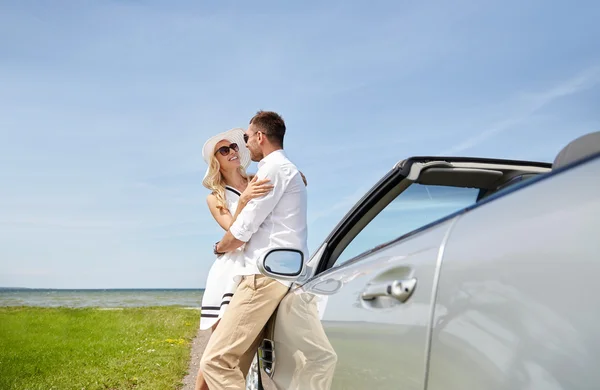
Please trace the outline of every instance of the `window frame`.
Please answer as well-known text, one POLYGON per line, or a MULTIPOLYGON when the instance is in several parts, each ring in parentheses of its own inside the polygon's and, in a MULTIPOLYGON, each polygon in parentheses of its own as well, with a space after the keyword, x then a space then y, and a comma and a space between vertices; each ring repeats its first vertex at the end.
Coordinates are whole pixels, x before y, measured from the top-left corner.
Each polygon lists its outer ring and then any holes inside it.
MULTIPOLYGON (((339 257, 353 240, 395 199, 403 193, 410 185, 418 180, 420 173, 428 168, 437 167, 451 168, 455 165, 466 164, 482 165, 482 169, 496 169, 500 167, 519 168, 542 174, 551 170, 551 163, 477 158, 435 157, 414 157, 398 163, 363 196, 351 209, 332 231, 318 250, 316 256, 320 256, 313 277, 333 268, 339 257)), ((472 205, 466 207, 386 242, 380 244, 348 260, 342 265, 353 264, 381 248, 414 235, 435 225, 440 224, 474 207, 472 205)), ((531 182, 536 180, 525 180, 531 182)))
MULTIPOLYGON (((446 220, 447 215, 452 215, 456 212, 467 208, 476 203, 482 188, 476 187, 452 186, 440 184, 427 184, 411 182, 404 189, 402 182, 399 186, 402 190, 388 203, 354 236, 337 255, 338 248, 334 251, 336 260, 330 268, 337 268, 349 262, 374 247, 384 246, 391 241, 395 241, 398 237, 402 237, 416 230, 421 230, 423 226, 427 226, 442 219, 446 220), (413 215, 411 211, 402 209, 402 205, 415 200, 427 205, 454 199, 457 194, 460 198, 459 203, 443 211, 427 210, 421 211, 422 215, 426 215, 424 219, 407 227, 401 227, 394 222, 398 218, 409 218, 413 215), (359 243, 365 239, 366 235, 371 235, 369 240, 375 244, 368 246, 359 243), (423 191, 416 199, 410 190, 419 190, 423 191), (387 230, 373 236, 372 228, 387 230), (394 216, 394 221, 383 222, 382 218, 388 218, 394 216), (443 192, 447 189, 455 189, 451 192, 436 193, 441 188, 443 192), (393 211, 394 206, 400 206, 400 210, 393 211), (359 248, 353 247, 352 244, 358 244, 359 248), (431 197, 426 197, 428 192, 431 197)), ((350 231, 345 236, 353 236, 350 231)))

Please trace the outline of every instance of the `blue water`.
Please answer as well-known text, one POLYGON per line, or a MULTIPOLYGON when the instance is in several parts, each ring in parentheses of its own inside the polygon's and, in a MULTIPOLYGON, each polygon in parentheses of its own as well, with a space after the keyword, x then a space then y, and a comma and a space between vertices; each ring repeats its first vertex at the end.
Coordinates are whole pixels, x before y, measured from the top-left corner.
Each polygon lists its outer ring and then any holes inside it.
POLYGON ((167 306, 200 307, 203 291, 202 289, 74 289, 0 289, 0 306, 27 306, 50 307, 105 307, 109 308, 118 307, 167 306))

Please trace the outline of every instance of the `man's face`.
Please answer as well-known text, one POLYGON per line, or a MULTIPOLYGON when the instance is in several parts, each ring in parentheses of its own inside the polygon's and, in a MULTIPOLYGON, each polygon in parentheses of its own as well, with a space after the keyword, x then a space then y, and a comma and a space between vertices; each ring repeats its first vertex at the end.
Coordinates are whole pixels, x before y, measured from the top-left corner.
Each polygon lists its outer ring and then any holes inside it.
MULTIPOLYGON (((257 162, 263 159, 264 155, 262 151, 258 140, 259 138, 258 129, 251 123, 245 133, 246 145, 250 152, 251 160, 257 162)), ((264 136, 262 133, 260 136, 264 136)))

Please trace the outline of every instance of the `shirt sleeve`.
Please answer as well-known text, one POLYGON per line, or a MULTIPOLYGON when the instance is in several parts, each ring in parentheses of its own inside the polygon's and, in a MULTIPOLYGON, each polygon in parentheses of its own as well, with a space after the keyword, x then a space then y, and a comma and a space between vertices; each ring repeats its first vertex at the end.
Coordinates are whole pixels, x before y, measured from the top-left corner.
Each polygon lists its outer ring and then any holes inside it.
POLYGON ((235 238, 243 242, 248 242, 253 234, 255 233, 267 217, 273 210, 283 195, 287 184, 284 179, 283 170, 278 165, 266 165, 257 171, 256 176, 260 179, 267 178, 274 187, 269 193, 259 198, 252 199, 242 210, 234 222, 230 227, 229 231, 235 238))

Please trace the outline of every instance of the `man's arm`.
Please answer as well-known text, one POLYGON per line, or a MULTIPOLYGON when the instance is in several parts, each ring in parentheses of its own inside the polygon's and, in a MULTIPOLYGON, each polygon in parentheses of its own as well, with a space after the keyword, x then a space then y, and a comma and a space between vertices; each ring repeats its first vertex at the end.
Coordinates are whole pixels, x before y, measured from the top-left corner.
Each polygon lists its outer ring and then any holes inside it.
POLYGON ((231 252, 250 240, 251 236, 255 233, 266 218, 273 210, 283 195, 286 183, 284 181, 285 171, 290 168, 285 168, 275 165, 266 165, 264 171, 259 169, 256 175, 261 179, 268 178, 271 182, 273 189, 263 197, 252 199, 244 208, 240 213, 223 238, 216 246, 216 252, 221 253, 231 252))
POLYGON ((236 239, 230 231, 227 231, 224 236, 217 244, 215 250, 216 254, 221 254, 230 252, 235 250, 243 245, 244 243, 243 241, 236 239))

